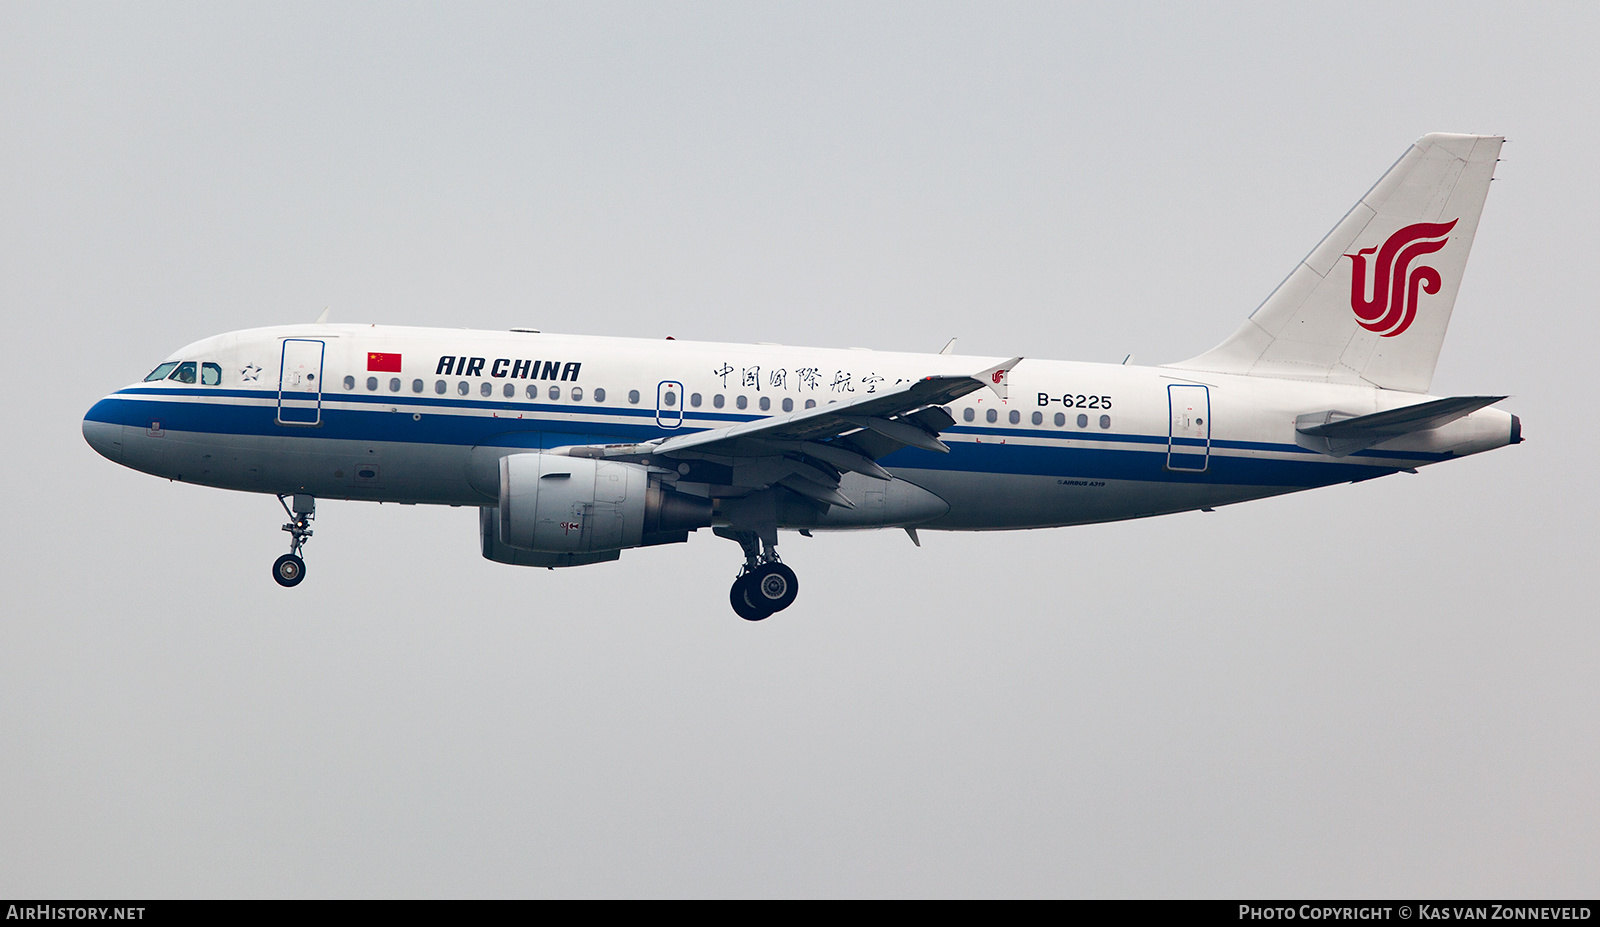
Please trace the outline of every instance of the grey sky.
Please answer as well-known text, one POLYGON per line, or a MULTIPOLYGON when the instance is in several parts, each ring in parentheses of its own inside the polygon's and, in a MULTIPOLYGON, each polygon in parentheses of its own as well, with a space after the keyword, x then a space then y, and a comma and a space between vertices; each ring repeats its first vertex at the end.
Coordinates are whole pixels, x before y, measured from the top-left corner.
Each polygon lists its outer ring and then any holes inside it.
POLYGON ((1600 884, 1600 683, 1595 676, 1596 433, 1586 412, 1597 325, 1596 14, 1587 5, 675 4, 6 4, 0 8, 0 299, 10 343, 2 461, 12 500, 0 576, 0 894, 11 896, 630 895, 1591 895, 1600 884), (755 626, 727 610, 738 548, 701 531, 688 545, 626 553, 618 563, 555 572, 496 566, 477 554, 475 512, 331 502, 321 508, 304 586, 282 591, 267 570, 286 545, 275 500, 158 481, 99 459, 78 433, 86 408, 189 340, 232 329, 306 319, 544 330, 936 351, 953 335, 964 353, 1157 363, 1188 357, 1222 340, 1414 138, 1428 131, 1505 133, 1506 145, 1434 384, 1435 394, 1510 393, 1528 443, 1410 475, 1142 523, 1012 534, 838 534, 783 541, 804 588, 795 608, 755 626))

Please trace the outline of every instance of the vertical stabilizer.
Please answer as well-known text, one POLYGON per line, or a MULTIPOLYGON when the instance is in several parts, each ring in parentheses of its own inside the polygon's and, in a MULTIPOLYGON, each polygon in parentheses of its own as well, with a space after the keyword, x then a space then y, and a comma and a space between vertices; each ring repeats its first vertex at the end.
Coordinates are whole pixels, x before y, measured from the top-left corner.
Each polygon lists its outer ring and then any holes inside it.
POLYGON ((1503 139, 1497 136, 1430 134, 1417 141, 1309 254, 1231 337, 1205 354, 1169 366, 1234 374, 1368 385, 1424 393, 1429 387, 1503 139))

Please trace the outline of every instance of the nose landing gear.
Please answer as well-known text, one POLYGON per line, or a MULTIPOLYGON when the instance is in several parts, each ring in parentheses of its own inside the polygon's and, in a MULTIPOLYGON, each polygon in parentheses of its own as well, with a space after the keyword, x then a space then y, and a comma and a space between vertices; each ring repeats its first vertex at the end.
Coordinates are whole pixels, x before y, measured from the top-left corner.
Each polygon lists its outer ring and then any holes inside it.
POLYGON ((305 564, 300 552, 306 542, 313 534, 310 524, 315 514, 315 500, 311 495, 294 494, 292 511, 283 494, 276 497, 292 521, 282 526, 282 530, 291 533, 290 552, 278 558, 273 565, 273 578, 283 587, 293 587, 303 580, 305 573, 305 564))
POLYGON ((760 621, 792 605, 798 595, 798 581, 795 572, 778 560, 774 544, 763 541, 756 532, 717 528, 714 533, 740 542, 745 554, 746 561, 730 591, 730 603, 737 615, 748 621, 760 621))

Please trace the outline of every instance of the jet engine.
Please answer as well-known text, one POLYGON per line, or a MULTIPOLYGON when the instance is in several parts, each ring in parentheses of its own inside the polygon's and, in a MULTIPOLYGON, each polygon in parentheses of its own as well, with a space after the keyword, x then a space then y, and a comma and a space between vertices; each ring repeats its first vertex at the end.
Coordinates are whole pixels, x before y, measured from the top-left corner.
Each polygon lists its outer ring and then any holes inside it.
POLYGON ((483 556, 499 562, 538 566, 569 566, 615 559, 621 549, 687 541, 688 532, 711 525, 711 501, 668 489, 648 468, 634 464, 548 454, 511 454, 500 459, 499 508, 483 507, 481 514, 483 556))

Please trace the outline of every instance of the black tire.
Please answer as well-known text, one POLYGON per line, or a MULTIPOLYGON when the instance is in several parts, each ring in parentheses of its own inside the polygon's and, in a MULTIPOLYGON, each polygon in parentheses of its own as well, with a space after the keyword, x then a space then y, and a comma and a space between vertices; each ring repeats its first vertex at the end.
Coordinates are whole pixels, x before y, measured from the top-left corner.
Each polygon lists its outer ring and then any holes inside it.
POLYGON ((759 604, 754 593, 754 574, 746 574, 735 581, 730 591, 730 604, 738 616, 747 621, 761 621, 770 616, 773 611, 759 604))
POLYGON ((296 586, 303 580, 305 573, 305 565, 303 559, 294 554, 285 554, 277 559, 273 566, 273 577, 281 586, 288 587, 296 586))
POLYGON ((759 567, 752 575, 754 579, 748 594, 751 600, 772 612, 780 611, 792 605, 798 595, 798 581, 795 573, 782 563, 774 562, 759 567))

